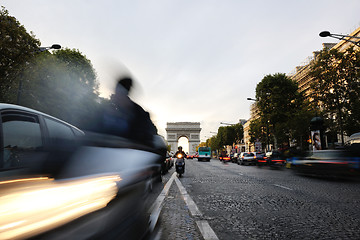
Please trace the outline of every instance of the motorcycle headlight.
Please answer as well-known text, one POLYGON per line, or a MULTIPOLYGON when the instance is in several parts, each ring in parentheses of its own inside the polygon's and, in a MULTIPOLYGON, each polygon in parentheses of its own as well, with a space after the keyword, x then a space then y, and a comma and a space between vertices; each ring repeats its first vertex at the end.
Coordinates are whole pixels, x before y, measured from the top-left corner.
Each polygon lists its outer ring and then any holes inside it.
POLYGON ((182 158, 182 154, 178 154, 177 157, 178 158, 182 158))

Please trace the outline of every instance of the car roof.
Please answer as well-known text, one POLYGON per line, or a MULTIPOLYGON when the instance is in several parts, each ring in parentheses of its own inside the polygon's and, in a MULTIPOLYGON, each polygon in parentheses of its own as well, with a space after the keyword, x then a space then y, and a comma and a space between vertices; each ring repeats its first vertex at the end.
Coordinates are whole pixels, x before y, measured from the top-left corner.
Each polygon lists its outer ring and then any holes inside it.
POLYGON ((76 127, 62 120, 47 114, 33 109, 17 105, 14 104, 0 103, 0 111, 3 110, 17 110, 32 113, 44 116, 49 118, 54 119, 77 130, 81 132, 83 132, 83 131, 76 127))

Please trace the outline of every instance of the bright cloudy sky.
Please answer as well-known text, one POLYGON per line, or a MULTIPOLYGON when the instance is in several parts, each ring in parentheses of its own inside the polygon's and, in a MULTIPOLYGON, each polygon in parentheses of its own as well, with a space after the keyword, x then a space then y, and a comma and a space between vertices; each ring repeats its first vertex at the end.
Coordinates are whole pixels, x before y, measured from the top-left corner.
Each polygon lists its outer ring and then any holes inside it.
POLYGON ((321 49, 324 42, 338 42, 329 38, 319 38, 318 33, 325 30, 335 33, 348 34, 360 26, 360 0, 304 0, 300 1, 280 0, 123 0, 63 0, 59 1, 39 0, 1 0, 1 4, 26 27, 27 31, 32 31, 45 47, 57 42, 63 47, 78 49, 90 59, 97 73, 103 97, 109 95, 114 87, 116 75, 130 73, 138 83, 132 97, 149 112, 160 133, 165 136, 166 122, 200 122, 202 128, 201 137, 202 141, 216 132, 221 122, 237 123, 239 119, 248 119, 250 115, 249 107, 251 103, 246 98, 255 96, 255 88, 265 75, 279 72, 290 73, 316 51, 321 49))

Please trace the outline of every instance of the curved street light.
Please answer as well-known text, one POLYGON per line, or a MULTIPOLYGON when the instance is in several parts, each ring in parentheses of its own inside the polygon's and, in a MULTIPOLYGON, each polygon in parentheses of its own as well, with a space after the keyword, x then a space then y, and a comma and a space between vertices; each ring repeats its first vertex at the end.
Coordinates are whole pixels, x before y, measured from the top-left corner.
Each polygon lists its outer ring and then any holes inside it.
POLYGON ((256 99, 252 98, 247 98, 247 100, 252 101, 258 101, 256 99))
POLYGON ((237 124, 232 123, 220 122, 220 124, 232 126, 237 124))
MULTIPOLYGON (((21 77, 19 83, 18 89, 17 98, 16 104, 19 105, 20 103, 21 94, 22 90, 22 77, 23 73, 21 73, 21 77)), ((48 47, 39 47, 39 52, 43 52, 47 50, 54 49, 59 50, 57 49, 61 49, 61 45, 57 44, 53 44, 52 46, 48 47)))
POLYGON ((55 50, 61 49, 61 45, 57 44, 53 44, 52 46, 48 47, 40 47, 39 50, 41 52, 52 49, 57 49, 55 50))
POLYGON ((328 31, 323 31, 319 33, 320 38, 321 37, 331 37, 339 40, 343 40, 349 42, 350 42, 359 47, 360 47, 360 40, 358 41, 354 41, 349 39, 360 39, 360 37, 356 36, 345 35, 339 34, 335 34, 331 33, 328 31))

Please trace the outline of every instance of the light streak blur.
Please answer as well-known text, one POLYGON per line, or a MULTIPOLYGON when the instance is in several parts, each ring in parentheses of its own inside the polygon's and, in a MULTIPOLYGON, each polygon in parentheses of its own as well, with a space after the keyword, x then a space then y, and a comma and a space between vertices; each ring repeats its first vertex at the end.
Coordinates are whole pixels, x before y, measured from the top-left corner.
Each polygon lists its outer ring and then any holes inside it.
POLYGON ((118 191, 117 184, 122 179, 117 175, 100 176, 83 179, 79 179, 62 181, 54 181, 53 179, 41 178, 35 178, 23 179, 20 181, 8 181, 0 182, 0 189, 1 193, 0 202, 0 239, 19 239, 30 237, 62 225, 82 216, 105 207, 116 195, 118 191))

